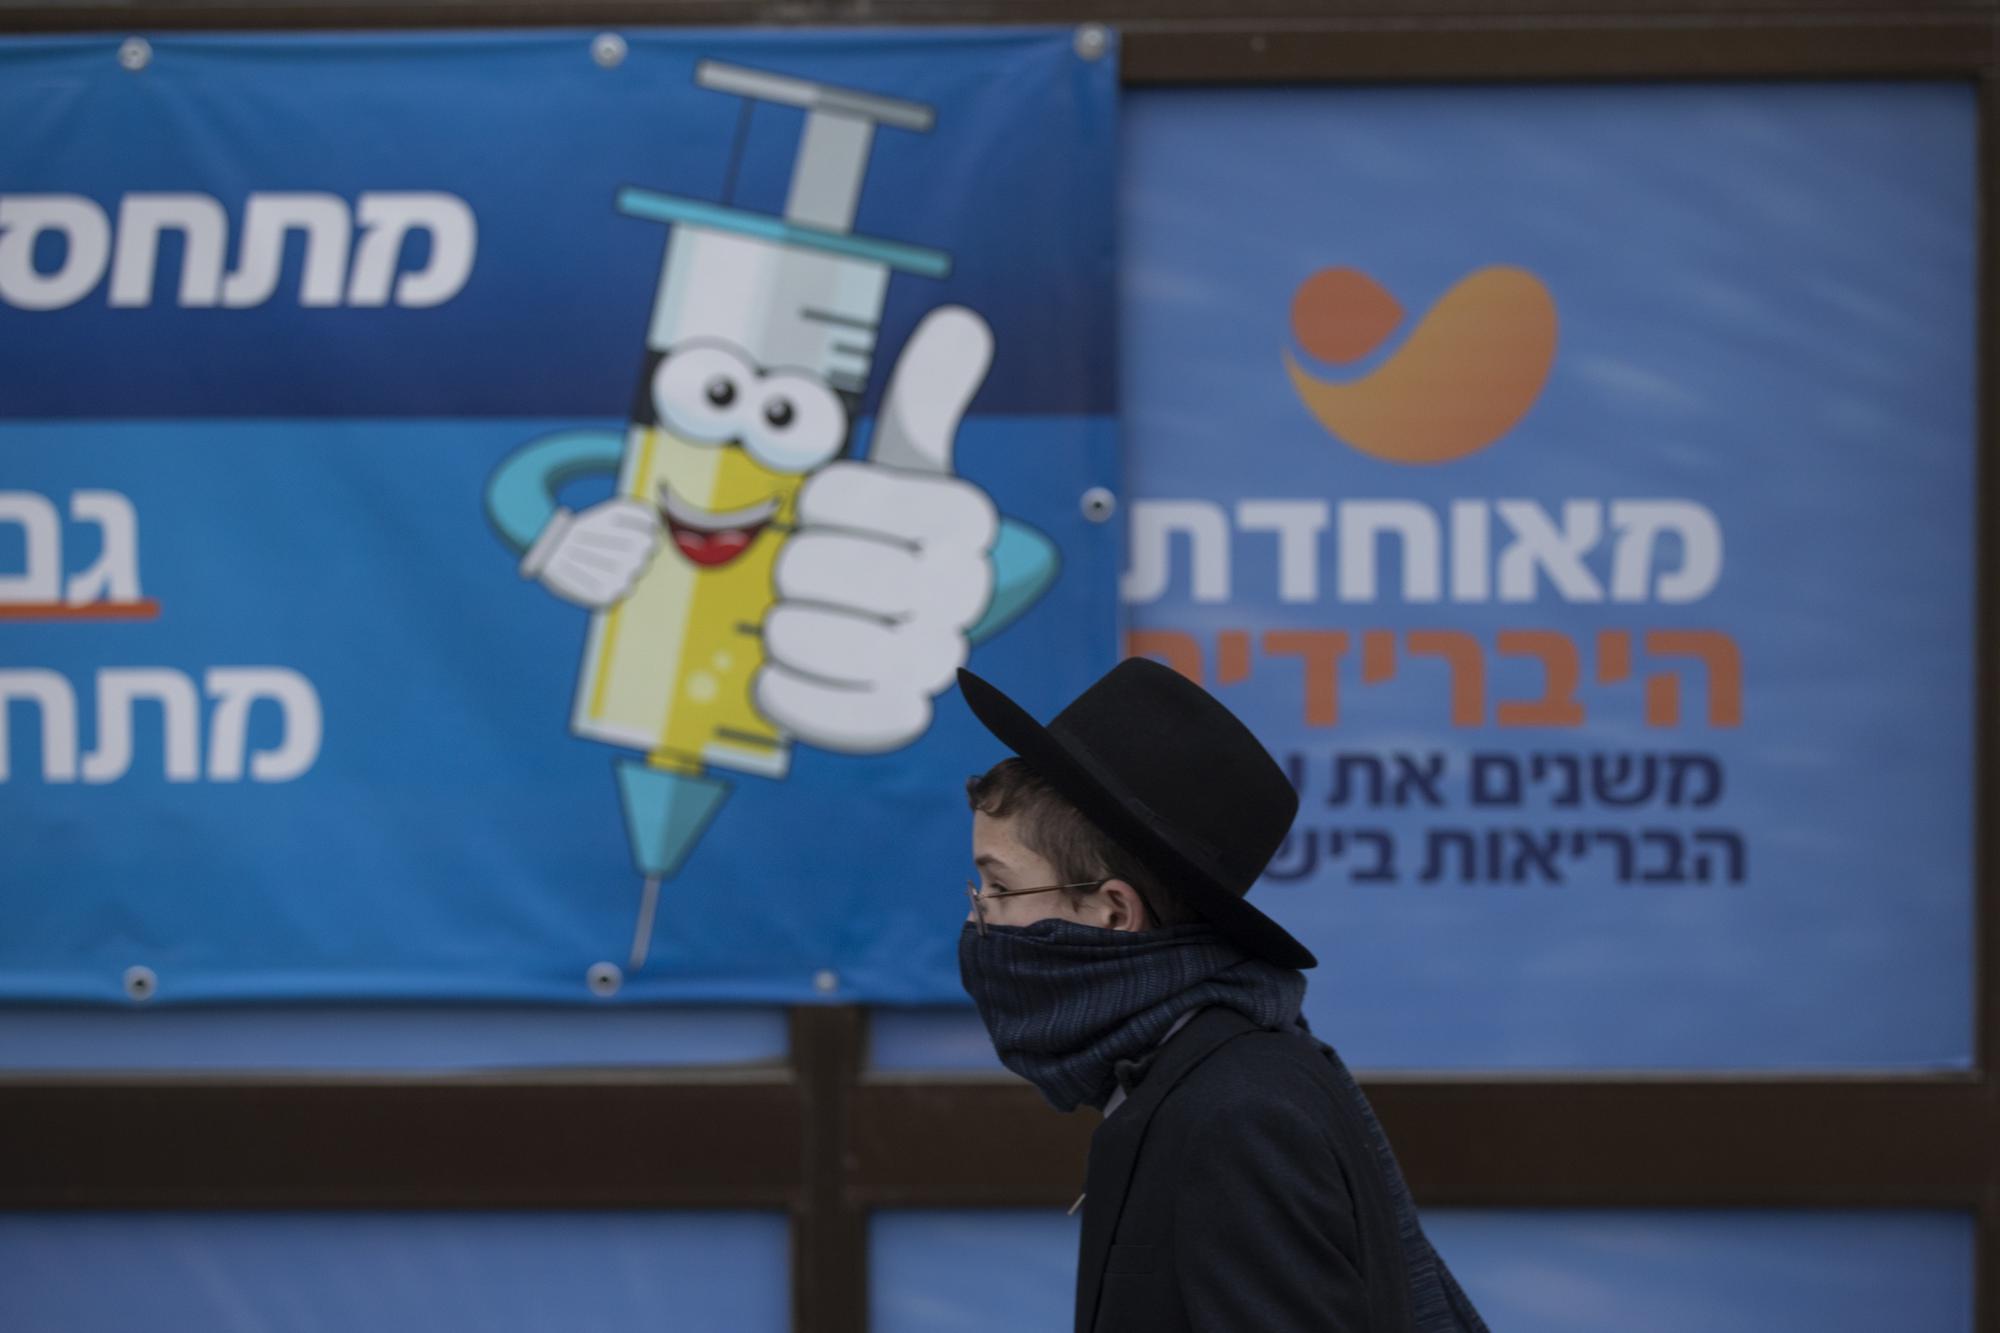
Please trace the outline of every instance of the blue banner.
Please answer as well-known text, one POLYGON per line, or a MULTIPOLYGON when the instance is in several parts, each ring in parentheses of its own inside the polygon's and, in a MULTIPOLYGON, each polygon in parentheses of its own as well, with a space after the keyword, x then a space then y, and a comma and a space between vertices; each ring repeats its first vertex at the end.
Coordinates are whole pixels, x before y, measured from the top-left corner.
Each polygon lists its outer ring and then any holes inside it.
POLYGON ((1079 50, 1069 30, 914 34, 573 33, 18 40, 0 53, 0 531, 0 999, 128 1002, 305 999, 935 1000, 958 994, 951 927, 966 850, 961 782, 981 735, 949 690, 959 662, 1060 698, 1105 670, 1116 651, 1116 505, 1085 500, 1118 484, 1112 344, 1115 50, 1079 50))
POLYGON ((1261 902, 1322 958, 1308 1012, 1352 1062, 1373 1067, 1957 1067, 1972 1058, 1976 98, 1963 86, 1874 85, 1143 93, 1127 104, 1124 424, 1133 445, 1131 644, 1211 684, 1289 766, 1303 798, 1299 824, 1258 890, 1261 902))

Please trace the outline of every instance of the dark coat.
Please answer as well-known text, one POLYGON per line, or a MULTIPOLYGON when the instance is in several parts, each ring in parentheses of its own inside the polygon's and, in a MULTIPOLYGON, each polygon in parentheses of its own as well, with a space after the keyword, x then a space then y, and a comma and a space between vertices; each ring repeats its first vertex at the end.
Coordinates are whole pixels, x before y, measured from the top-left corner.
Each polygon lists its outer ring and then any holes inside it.
POLYGON ((1412 1326, 1407 1275, 1391 1196, 1355 1106, 1340 1093, 1323 1050, 1303 1033, 1263 1031, 1232 1010, 1211 1006, 1162 1045, 1124 1102, 1095 1131, 1090 1152, 1078 1274, 1076 1333, 1403 1333, 1412 1326))

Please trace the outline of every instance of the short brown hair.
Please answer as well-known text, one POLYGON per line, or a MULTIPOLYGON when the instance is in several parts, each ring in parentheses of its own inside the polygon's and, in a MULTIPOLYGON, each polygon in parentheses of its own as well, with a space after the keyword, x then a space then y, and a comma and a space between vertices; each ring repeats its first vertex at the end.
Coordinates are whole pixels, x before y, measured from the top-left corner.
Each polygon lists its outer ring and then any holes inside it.
MULTIPOLYGON (((1200 919, 1176 892, 1094 824, 1019 757, 1010 757, 965 783, 969 807, 990 817, 1015 819, 1020 841, 1050 863, 1064 883, 1116 879, 1130 883, 1145 903, 1153 926, 1186 924, 1200 919)), ((1075 903, 1089 891, 1070 891, 1066 895, 1075 903)))

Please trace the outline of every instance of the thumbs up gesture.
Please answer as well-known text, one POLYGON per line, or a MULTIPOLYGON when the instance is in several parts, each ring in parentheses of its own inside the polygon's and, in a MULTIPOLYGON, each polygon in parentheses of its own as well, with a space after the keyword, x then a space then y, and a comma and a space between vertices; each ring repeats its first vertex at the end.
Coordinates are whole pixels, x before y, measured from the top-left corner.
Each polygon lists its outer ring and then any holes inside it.
POLYGON ((991 364, 992 337, 982 318, 963 307, 941 307, 918 324, 893 372, 875 424, 869 460, 831 462, 806 481, 797 499, 798 530, 780 551, 775 570, 777 601, 762 623, 766 660, 753 682, 755 702, 768 719, 800 740, 839 752, 877 753, 909 744, 930 726, 933 697, 949 684, 968 653, 966 631, 984 611, 994 590, 991 551, 999 527, 995 506, 981 489, 953 475, 952 452, 959 423, 991 364))

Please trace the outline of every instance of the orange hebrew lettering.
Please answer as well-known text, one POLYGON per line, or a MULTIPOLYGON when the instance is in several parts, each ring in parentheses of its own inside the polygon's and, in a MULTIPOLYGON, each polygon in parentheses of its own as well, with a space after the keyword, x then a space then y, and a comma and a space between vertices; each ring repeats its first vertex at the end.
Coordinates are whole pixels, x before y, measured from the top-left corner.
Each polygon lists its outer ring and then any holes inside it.
POLYGON ((1532 656, 1542 660, 1546 677, 1542 699, 1534 701, 1499 701, 1496 705, 1496 721, 1502 727, 1571 727, 1583 724, 1584 710, 1574 696, 1580 675, 1580 655, 1574 642, 1564 633, 1546 630, 1502 630, 1497 636, 1497 651, 1504 656, 1532 656))
POLYGON ((1454 726, 1465 727, 1482 725, 1484 718, 1484 662, 1480 645, 1473 635, 1465 631, 1434 630, 1407 632, 1404 645, 1412 656, 1435 656, 1445 659, 1451 674, 1451 719, 1454 726))
POLYGON ((1620 683, 1631 677, 1631 634, 1623 630, 1602 630, 1597 634, 1597 683, 1605 685, 1620 683))
MULTIPOLYGON (((1708 674, 1708 698, 1707 721, 1715 727, 1737 727, 1742 722, 1742 669, 1739 649, 1730 634, 1709 630, 1655 630, 1646 632, 1643 645, 1649 657, 1692 657, 1701 660, 1708 674)), ((1651 674, 1646 681, 1646 723, 1652 726, 1671 726, 1679 724, 1679 677, 1673 672, 1651 674)))
POLYGON ((1217 633, 1217 682, 1224 685, 1238 683, 1247 679, 1250 673, 1250 642, 1247 630, 1225 629, 1217 633))
POLYGON ((1362 634, 1362 677, 1365 684, 1379 684, 1391 679, 1396 673, 1394 632, 1383 630, 1368 630, 1362 634))
POLYGON ((1296 656, 1302 659, 1305 691, 1305 723, 1310 726, 1332 726, 1338 722, 1337 672, 1339 659, 1348 649, 1348 634, 1342 630, 1272 630, 1264 633, 1261 640, 1262 651, 1268 656, 1296 656))

